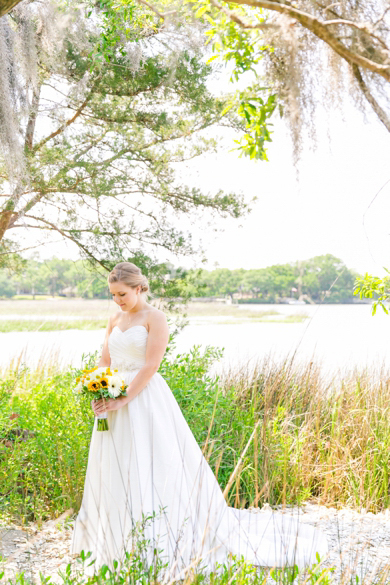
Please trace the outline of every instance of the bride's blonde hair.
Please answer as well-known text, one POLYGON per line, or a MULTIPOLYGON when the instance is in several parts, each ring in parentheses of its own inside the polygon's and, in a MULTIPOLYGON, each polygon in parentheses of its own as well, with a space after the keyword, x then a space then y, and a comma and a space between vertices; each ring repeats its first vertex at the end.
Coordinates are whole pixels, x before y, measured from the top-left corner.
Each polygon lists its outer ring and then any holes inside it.
POLYGON ((134 288, 141 286, 141 293, 145 295, 148 299, 151 295, 147 277, 143 275, 139 267, 132 263, 128 262, 119 262, 108 275, 108 283, 122 282, 128 286, 134 288))

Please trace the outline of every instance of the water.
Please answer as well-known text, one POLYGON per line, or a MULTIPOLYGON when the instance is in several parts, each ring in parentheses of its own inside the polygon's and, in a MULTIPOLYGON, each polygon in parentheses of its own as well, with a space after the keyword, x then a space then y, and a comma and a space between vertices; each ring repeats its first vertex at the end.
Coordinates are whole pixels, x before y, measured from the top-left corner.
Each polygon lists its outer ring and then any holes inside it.
MULTIPOLYGON (((390 317, 380 310, 373 318, 370 305, 257 305, 249 309, 263 311, 274 310, 284 315, 306 314, 310 317, 301 323, 267 323, 263 322, 228 324, 217 324, 215 318, 202 317, 194 319, 178 336, 176 352, 187 352, 194 344, 225 347, 223 360, 214 367, 214 371, 255 363, 257 359, 271 356, 276 362, 294 354, 297 361, 315 361, 321 364, 324 374, 333 375, 338 372, 344 373, 355 368, 361 370, 367 366, 378 370, 383 366, 390 367, 389 335, 390 331, 390 317)), ((56 357, 62 366, 69 364, 79 366, 82 353, 100 350, 106 332, 102 329, 97 331, 73 330, 42 332, 13 332, 0 334, 1 349, 0 356, 0 366, 6 366, 12 358, 22 354, 22 361, 33 367, 41 359, 46 360, 51 356, 56 357)), ((249 307, 238 306, 236 311, 238 317, 241 310, 249 307)))

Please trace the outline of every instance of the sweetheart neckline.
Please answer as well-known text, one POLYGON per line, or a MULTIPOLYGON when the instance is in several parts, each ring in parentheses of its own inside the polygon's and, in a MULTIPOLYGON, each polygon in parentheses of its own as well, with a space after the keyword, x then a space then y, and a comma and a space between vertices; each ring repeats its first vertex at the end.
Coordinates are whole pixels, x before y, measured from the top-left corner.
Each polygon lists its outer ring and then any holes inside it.
POLYGON ((142 325, 138 325, 132 326, 123 331, 120 329, 118 325, 115 325, 112 331, 116 328, 122 333, 124 334, 125 333, 131 329, 133 328, 140 327, 144 328, 147 332, 148 333, 149 333, 146 327, 142 325))

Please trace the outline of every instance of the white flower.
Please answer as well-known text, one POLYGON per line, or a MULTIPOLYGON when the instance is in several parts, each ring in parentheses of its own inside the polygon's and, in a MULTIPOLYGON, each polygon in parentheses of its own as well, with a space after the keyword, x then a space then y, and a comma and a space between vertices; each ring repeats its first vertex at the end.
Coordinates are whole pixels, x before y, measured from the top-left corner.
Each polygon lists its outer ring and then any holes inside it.
POLYGON ((106 374, 107 367, 100 367, 99 368, 88 374, 88 375, 90 379, 89 381, 93 380, 97 380, 104 374, 106 374))
POLYGON ((108 392, 110 396, 114 398, 118 397, 121 393, 121 387, 123 383, 123 382, 119 376, 110 376, 109 379, 109 383, 108 392))

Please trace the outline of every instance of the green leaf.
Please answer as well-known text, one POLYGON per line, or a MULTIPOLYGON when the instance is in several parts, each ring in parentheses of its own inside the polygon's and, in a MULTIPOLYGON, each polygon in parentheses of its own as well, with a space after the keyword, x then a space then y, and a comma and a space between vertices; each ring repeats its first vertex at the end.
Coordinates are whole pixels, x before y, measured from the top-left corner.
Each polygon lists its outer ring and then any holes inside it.
POLYGON ((221 115, 222 117, 226 115, 228 111, 230 111, 232 108, 234 104, 232 103, 229 104, 222 110, 221 115))
MULTIPOLYGON (((210 23, 211 25, 215 26, 216 24, 215 20, 208 14, 206 14, 208 13, 204 14, 204 19, 210 23)), ((214 30, 213 33, 214 35, 214 30)))
POLYGON ((196 11, 195 16, 197 18, 199 18, 208 11, 210 10, 209 5, 208 6, 207 4, 202 6, 196 11))
POLYGON ((215 60, 219 58, 219 55, 213 55, 213 56, 209 58, 206 62, 206 64, 209 64, 215 60))

